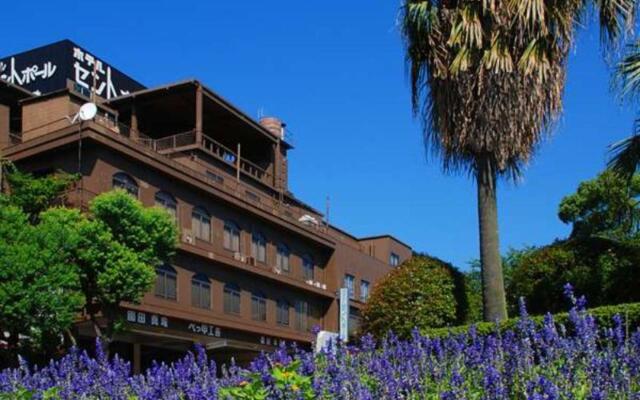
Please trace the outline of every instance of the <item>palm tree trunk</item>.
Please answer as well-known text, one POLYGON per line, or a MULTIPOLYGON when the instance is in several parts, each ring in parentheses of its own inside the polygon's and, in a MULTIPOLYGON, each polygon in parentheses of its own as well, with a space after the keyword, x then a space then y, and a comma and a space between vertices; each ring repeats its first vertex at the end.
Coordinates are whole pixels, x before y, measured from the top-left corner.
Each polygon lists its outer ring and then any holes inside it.
POLYGON ((482 270, 483 308, 484 320, 492 322, 506 319, 507 315, 503 276, 499 246, 496 183, 496 168, 488 157, 483 156, 478 159, 477 177, 478 205, 480 248, 480 257, 482 270))

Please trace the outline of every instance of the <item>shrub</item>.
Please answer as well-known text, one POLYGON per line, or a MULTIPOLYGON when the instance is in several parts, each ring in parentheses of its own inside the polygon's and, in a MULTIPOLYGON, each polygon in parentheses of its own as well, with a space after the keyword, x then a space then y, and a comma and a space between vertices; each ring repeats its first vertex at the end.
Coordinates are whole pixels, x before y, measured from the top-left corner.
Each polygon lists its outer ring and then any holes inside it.
POLYGON ((448 326, 465 322, 468 307, 464 280, 464 276, 451 265, 436 258, 424 255, 415 255, 393 271, 375 286, 363 313, 363 331, 380 337, 391 331, 401 337, 408 337, 414 327, 422 329, 448 326))
MULTIPOLYGON (((640 303, 623 304, 597 307, 589 310, 589 314, 593 317, 600 328, 613 328, 614 316, 619 315, 623 317, 628 330, 636 330, 640 325, 640 303)), ((474 324, 463 325, 452 327, 429 329, 421 330, 424 334, 430 337, 444 337, 452 335, 466 334, 473 327, 476 332, 481 335, 487 335, 497 331, 504 332, 515 329, 521 318, 512 318, 498 323, 482 322, 474 324)), ((553 318, 556 324, 565 326, 569 325, 569 314, 567 312, 554 314, 553 318)), ((528 319, 538 326, 542 326, 545 316, 533 316, 528 319)))

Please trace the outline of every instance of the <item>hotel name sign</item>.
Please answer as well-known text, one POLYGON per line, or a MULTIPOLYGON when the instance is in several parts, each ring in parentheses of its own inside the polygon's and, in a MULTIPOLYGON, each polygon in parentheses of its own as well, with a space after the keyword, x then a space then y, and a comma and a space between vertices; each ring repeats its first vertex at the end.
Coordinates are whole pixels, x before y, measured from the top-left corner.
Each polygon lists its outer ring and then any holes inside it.
POLYGON ((126 310, 125 321, 131 324, 170 329, 209 337, 222 338, 232 338, 249 341, 256 341, 262 345, 271 346, 287 345, 285 340, 270 336, 263 336, 257 337, 240 333, 232 332, 227 330, 223 331, 220 327, 208 324, 171 318, 163 315, 133 310, 126 310))
POLYGON ((66 40, 4 58, 0 58, 0 79, 24 88, 38 95, 45 94, 66 88, 69 80, 73 82, 80 91, 89 95, 93 87, 97 95, 103 98, 109 99, 125 95, 145 88, 144 86, 71 41, 66 40))

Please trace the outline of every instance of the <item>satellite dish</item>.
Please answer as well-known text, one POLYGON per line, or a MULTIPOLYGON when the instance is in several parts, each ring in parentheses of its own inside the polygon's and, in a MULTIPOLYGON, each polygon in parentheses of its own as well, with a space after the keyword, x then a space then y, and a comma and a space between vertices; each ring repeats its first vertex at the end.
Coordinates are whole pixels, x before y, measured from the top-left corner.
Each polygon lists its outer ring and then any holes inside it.
POLYGON ((86 103, 81 106, 78 115, 81 121, 88 121, 93 119, 96 115, 98 110, 96 104, 92 103, 86 103))

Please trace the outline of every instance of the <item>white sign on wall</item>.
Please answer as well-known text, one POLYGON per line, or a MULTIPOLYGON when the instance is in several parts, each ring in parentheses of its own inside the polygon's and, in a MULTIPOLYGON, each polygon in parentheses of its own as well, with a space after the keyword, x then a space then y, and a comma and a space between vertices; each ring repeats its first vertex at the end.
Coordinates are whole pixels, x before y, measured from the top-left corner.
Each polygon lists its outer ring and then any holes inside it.
POLYGON ((339 338, 345 343, 348 339, 348 332, 349 310, 349 292, 347 288, 340 288, 339 295, 339 333, 339 338))

